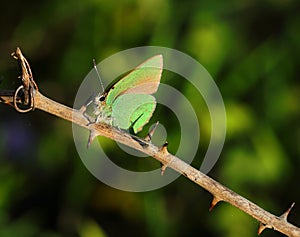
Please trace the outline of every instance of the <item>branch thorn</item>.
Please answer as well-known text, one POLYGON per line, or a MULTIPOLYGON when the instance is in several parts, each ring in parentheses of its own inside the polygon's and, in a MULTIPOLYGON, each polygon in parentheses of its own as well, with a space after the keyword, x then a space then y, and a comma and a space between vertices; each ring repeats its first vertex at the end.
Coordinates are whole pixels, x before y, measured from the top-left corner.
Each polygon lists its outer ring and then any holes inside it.
POLYGON ((260 235, 264 230, 268 228, 270 229, 273 227, 267 224, 263 224, 261 221, 259 224, 258 233, 256 234, 260 235))
POLYGON ((209 211, 212 211, 215 206, 216 206, 218 202, 222 201, 223 200, 215 196, 213 196, 213 199, 210 206, 209 211))
POLYGON ((88 141, 87 146, 87 148, 89 148, 92 142, 97 136, 97 135, 94 130, 91 129, 90 132, 88 141))
MULTIPOLYGON (((167 151, 168 142, 166 141, 160 148, 159 150, 165 155, 169 154, 168 149, 167 151)), ((162 164, 161 169, 161 175, 163 175, 165 171, 168 166, 168 164, 162 164)))
POLYGON ((165 172, 165 171, 168 166, 167 164, 162 164, 161 169, 161 176, 163 176, 165 172))
POLYGON ((157 121, 154 126, 153 125, 151 129, 145 138, 144 140, 149 142, 149 140, 150 142, 152 138, 154 133, 155 132, 157 127, 159 123, 159 121, 157 121))
POLYGON ((162 152, 164 154, 168 154, 167 145, 168 147, 168 142, 166 141, 160 148, 160 152, 162 152))
POLYGON ((293 204, 288 208, 289 209, 285 211, 279 218, 280 218, 286 221, 287 223, 287 218, 290 212, 295 204, 295 202, 291 203, 293 204))

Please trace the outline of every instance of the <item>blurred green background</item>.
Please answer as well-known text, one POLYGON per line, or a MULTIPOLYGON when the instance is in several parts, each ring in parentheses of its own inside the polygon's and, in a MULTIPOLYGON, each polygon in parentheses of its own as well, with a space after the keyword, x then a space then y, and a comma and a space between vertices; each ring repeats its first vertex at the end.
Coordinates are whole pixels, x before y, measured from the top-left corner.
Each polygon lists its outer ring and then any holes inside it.
MULTIPOLYGON (((227 138, 221 157, 209 175, 215 179, 276 215, 280 215, 295 201, 295 205, 288 220, 300 227, 300 108, 299 104, 300 92, 299 76, 300 72, 300 2, 295 0, 237 1, 163 1, 153 0, 135 1, 67 0, 29 1, 11 0, 0 4, 0 75, 0 89, 15 88, 19 85, 20 70, 15 60, 10 57, 10 53, 20 46, 31 65, 35 79, 42 93, 59 102, 72 106, 78 87, 85 76, 92 68, 92 59, 101 60, 119 51, 138 46, 153 45, 173 48, 189 54, 201 63, 214 78, 223 96, 227 113, 227 138)), ((116 190, 100 182, 88 172, 77 154, 72 137, 71 123, 37 110, 32 113, 20 114, 5 105, 0 105, 1 116, 0 125, 0 236, 39 236, 48 237, 71 236, 87 237, 118 236, 196 236, 249 237, 256 236, 258 224, 255 220, 228 204, 221 203, 212 212, 208 211, 211 195, 182 176, 166 187, 146 193, 133 193, 116 190)), ((198 114, 202 134, 199 150, 193 165, 199 167, 209 140, 209 117, 204 105, 199 105, 200 96, 190 84, 173 83, 189 98, 198 114)), ((180 134, 175 122, 169 125, 168 140, 172 149, 180 134)), ((109 150, 111 157, 123 157, 123 163, 131 159, 123 152, 115 154, 113 150, 109 150)), ((166 113, 154 114, 154 121, 169 121, 166 113)), ((267 229, 261 236, 283 236, 276 232, 267 229)), ((167 74, 162 80, 168 81, 167 74)))

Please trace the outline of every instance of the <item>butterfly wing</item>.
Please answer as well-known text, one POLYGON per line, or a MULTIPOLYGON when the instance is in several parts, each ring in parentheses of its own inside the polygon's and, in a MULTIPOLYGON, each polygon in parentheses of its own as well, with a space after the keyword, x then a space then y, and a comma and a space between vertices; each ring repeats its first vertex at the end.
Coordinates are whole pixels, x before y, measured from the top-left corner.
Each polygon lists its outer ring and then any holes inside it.
POLYGON ((138 132, 142 129, 145 124, 147 124, 150 119, 151 118, 156 106, 156 102, 154 97, 150 95, 144 94, 125 94, 120 96, 114 101, 112 113, 113 125, 122 129, 127 129, 132 126, 134 133, 138 132))
POLYGON ((159 85, 162 72, 163 64, 163 60, 162 55, 156 55, 146 61, 140 65, 112 86, 107 93, 106 99, 105 100, 106 104, 111 106, 116 98, 121 95, 128 94, 154 94, 157 90, 159 85))

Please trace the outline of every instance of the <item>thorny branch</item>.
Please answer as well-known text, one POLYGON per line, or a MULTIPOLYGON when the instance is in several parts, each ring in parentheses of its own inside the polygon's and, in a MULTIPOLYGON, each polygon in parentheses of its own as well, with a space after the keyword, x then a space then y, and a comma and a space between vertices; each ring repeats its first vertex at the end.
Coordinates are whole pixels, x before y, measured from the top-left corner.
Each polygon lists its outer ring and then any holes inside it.
POLYGON ((167 143, 160 148, 151 143, 151 138, 152 134, 150 134, 144 139, 133 139, 132 135, 105 124, 90 124, 86 117, 82 115, 80 110, 73 109, 52 100, 39 93, 37 85, 34 81, 31 72, 29 64, 22 54, 21 50, 18 48, 12 55, 20 62, 22 69, 22 85, 15 91, 0 91, 0 102, 14 106, 20 112, 24 112, 29 111, 35 108, 57 116, 88 129, 95 133, 98 136, 104 136, 133 148, 149 155, 163 164, 162 173, 168 167, 182 174, 192 181, 205 189, 212 194, 213 198, 210 209, 211 211, 218 202, 223 201, 231 204, 259 221, 258 236, 266 228, 274 229, 290 237, 300 237, 300 228, 288 223, 287 218, 294 204, 285 212, 280 216, 276 216, 266 211, 250 201, 234 192, 213 179, 194 168, 177 157, 169 153, 167 149, 167 143), (22 109, 18 107, 20 105, 30 106, 26 109, 22 109))

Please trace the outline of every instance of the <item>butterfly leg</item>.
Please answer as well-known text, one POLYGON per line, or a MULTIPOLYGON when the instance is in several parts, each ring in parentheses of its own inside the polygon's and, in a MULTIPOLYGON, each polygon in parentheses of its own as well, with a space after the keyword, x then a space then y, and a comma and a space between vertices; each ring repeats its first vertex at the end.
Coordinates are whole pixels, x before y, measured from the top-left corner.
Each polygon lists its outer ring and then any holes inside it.
POLYGON ((79 113, 80 111, 83 115, 87 110, 87 107, 94 101, 89 98, 81 107, 79 110, 79 113))
MULTIPOLYGON (((85 105, 82 105, 80 109, 78 110, 89 122, 90 124, 91 120, 91 116, 90 116, 86 113, 87 109, 87 105, 83 104, 85 105)), ((88 123, 87 125, 89 125, 88 123)))
POLYGON ((79 112, 90 122, 86 125, 90 125, 94 123, 95 123, 94 118, 87 113, 88 108, 91 104, 92 103, 94 102, 95 93, 92 95, 91 95, 81 107, 79 110, 79 112))
MULTIPOLYGON (((97 137, 97 133, 92 129, 90 129, 90 132, 87 145, 87 148, 91 145, 92 141, 97 137)), ((103 116, 102 114, 98 114, 95 120, 94 118, 94 121, 91 121, 93 118, 90 120, 88 121, 90 122, 86 125, 89 126, 95 124, 96 124, 102 121, 101 119, 103 116)), ((90 116, 86 114, 86 115, 83 116, 89 116, 91 118, 90 116)))

